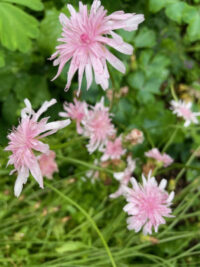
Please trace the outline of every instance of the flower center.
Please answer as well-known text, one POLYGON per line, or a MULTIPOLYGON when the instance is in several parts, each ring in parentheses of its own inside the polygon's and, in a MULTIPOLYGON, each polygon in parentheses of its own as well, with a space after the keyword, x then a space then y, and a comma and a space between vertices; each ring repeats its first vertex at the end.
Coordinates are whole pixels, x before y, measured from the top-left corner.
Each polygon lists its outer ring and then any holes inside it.
POLYGON ((82 43, 86 44, 90 44, 91 43, 91 39, 89 38, 88 34, 84 33, 85 34, 81 34, 80 38, 82 42, 82 43))
POLYGON ((180 110, 184 118, 185 117, 186 119, 190 119, 192 112, 188 109, 184 107, 181 107, 180 110))

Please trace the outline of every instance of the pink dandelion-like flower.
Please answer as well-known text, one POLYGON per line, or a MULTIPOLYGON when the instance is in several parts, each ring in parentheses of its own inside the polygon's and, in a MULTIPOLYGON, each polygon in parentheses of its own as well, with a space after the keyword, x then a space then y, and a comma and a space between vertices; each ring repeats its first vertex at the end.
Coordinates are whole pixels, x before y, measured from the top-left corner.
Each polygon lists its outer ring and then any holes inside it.
POLYGON ((113 136, 115 134, 115 130, 114 126, 111 122, 109 111, 109 108, 105 107, 104 104, 104 98, 102 98, 100 102, 96 103, 96 104, 92 109, 87 111, 87 113, 82 122, 84 126, 84 136, 88 137, 89 139, 89 143, 87 146, 89 152, 92 153, 98 148, 101 152, 103 148, 103 147, 106 143, 109 137, 113 136))
POLYGON ((43 177, 44 176, 48 178, 48 179, 52 179, 54 173, 57 172, 58 172, 58 168, 57 164, 55 160, 56 155, 54 151, 50 151, 46 154, 43 154, 38 157, 40 169, 43 177))
POLYGON ((43 179, 37 156, 34 154, 34 150, 45 154, 49 152, 49 146, 41 142, 40 139, 54 133, 58 130, 63 128, 70 124, 70 120, 69 119, 61 121, 51 122, 48 123, 48 117, 42 119, 38 121, 39 117, 51 106, 57 102, 54 98, 50 101, 45 101, 39 110, 36 112, 33 110, 31 104, 28 99, 24 100, 26 106, 21 112, 21 121, 18 127, 15 129, 8 135, 9 143, 5 150, 13 152, 9 158, 8 165, 14 165, 15 169, 11 173, 11 175, 14 171, 18 171, 18 176, 15 185, 14 190, 15 196, 19 196, 22 190, 23 186, 27 181, 29 175, 29 171, 38 183, 42 189, 43 187, 43 179))
POLYGON ((52 63, 59 66, 57 74, 54 78, 55 79, 59 76, 63 68, 68 61, 71 60, 67 78, 66 89, 69 89, 73 77, 78 69, 78 76, 79 86, 78 93, 79 95, 84 71, 86 75, 87 89, 90 87, 93 79, 92 68, 94 71, 95 79, 96 83, 101 85, 104 90, 108 88, 108 83, 109 75, 106 62, 107 61, 120 72, 125 73, 125 65, 107 49, 106 44, 122 53, 129 55, 133 54, 133 47, 129 44, 124 42, 121 36, 114 32, 114 30, 121 29, 128 31, 132 31, 137 29, 139 24, 144 21, 144 16, 139 14, 139 15, 117 11, 107 16, 107 12, 101 4, 100 0, 94 0, 89 13, 88 11, 87 5, 83 5, 83 3, 79 1, 79 12, 76 11, 72 5, 68 4, 67 6, 71 16, 69 19, 66 15, 62 13, 60 15, 60 22, 63 28, 62 36, 63 37, 57 40, 63 43, 56 47, 56 52, 52 55, 50 59, 55 61, 52 63), (109 34, 112 38, 108 38, 109 34))
POLYGON ((121 156, 125 154, 126 150, 122 148, 122 142, 121 137, 116 138, 114 141, 108 141, 106 145, 106 148, 104 150, 104 154, 101 158, 102 161, 107 161, 109 159, 113 160, 116 159, 120 159, 121 156))
POLYGON ((62 117, 66 117, 76 121, 76 125, 78 134, 82 134, 83 132, 81 125, 81 121, 82 121, 85 115, 87 107, 87 104, 85 102, 81 102, 76 99, 74 99, 74 105, 73 103, 69 103, 65 102, 64 105, 64 110, 67 112, 61 112, 58 114, 62 117))
POLYGON ((162 179, 159 185, 156 183, 155 177, 151 177, 151 173, 149 173, 147 180, 142 174, 143 185, 138 184, 135 178, 131 178, 131 182, 134 189, 126 188, 126 199, 128 203, 124 208, 124 211, 128 213, 131 216, 127 219, 128 229, 130 230, 134 229, 136 233, 139 232, 143 226, 143 232, 146 236, 147 233, 152 234, 152 227, 154 227, 156 233, 160 224, 166 224, 164 217, 175 217, 170 213, 172 212, 170 206, 172 201, 174 197, 174 192, 169 193, 165 189, 167 182, 165 179, 162 179))
POLYGON ((182 100, 176 101, 172 100, 171 103, 171 110, 172 108, 174 115, 175 113, 178 117, 182 117, 185 121, 184 126, 187 127, 192 123, 197 124, 199 122, 197 118, 197 116, 200 116, 200 112, 192 112, 191 110, 192 104, 191 102, 185 103, 187 102, 181 101, 182 100))
POLYGON ((159 150, 156 148, 154 148, 144 154, 146 155, 146 156, 154 159, 158 161, 158 162, 162 162, 164 167, 167 167, 172 164, 174 160, 168 155, 165 153, 161 154, 159 150))
POLYGON ((136 166, 136 162, 133 160, 132 160, 131 156, 128 156, 127 161, 127 168, 122 172, 114 173, 114 178, 120 182, 120 185, 118 190, 114 193, 110 195, 110 198, 116 198, 124 194, 124 186, 127 186, 132 176, 134 169, 135 171, 136 166))

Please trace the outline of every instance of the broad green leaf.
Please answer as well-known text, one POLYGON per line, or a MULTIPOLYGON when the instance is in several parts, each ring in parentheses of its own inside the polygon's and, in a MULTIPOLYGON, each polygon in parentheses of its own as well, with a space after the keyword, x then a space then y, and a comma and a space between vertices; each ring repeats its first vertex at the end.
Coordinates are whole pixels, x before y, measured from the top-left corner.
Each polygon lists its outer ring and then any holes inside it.
POLYGON ((186 3, 182 2, 174 2, 176 3, 172 3, 167 6, 165 12, 168 17, 172 20, 176 21, 176 22, 180 23, 182 22, 183 12, 187 5, 186 3))
POLYGON ((22 52, 26 52, 30 50, 31 46, 31 38, 36 38, 39 32, 38 29, 38 21, 32 16, 28 14, 22 10, 18 7, 8 3, 2 2, 0 2, 0 39, 2 43, 2 45, 9 49, 14 51, 18 49, 22 52))
POLYGON ((200 14, 197 14, 193 19, 189 25, 187 29, 187 35, 189 39, 191 42, 195 41, 200 40, 200 14))
POLYGON ((142 89, 144 84, 145 78, 145 76, 143 72, 142 71, 138 71, 128 76, 128 82, 130 86, 136 89, 142 89))
POLYGON ((139 48, 147 47, 151 47, 155 46, 156 42, 156 35, 154 31, 150 29, 146 28, 148 27, 143 27, 139 32, 135 38, 134 39, 135 46, 139 48))
POLYGON ((56 44, 57 46, 57 40, 61 33, 61 25, 59 21, 59 16, 60 12, 55 9, 51 9, 53 10, 47 10, 45 17, 41 23, 40 32, 40 34, 38 38, 38 42, 39 46, 45 53, 45 54, 50 56, 55 50, 56 44))
POLYGON ((40 11, 43 10, 44 7, 42 1, 40 0, 3 0, 3 2, 7 2, 21 5, 25 6, 31 9, 36 11, 40 11))
POLYGON ((186 4, 185 9, 183 11, 183 20, 184 22, 189 24, 190 23, 194 20, 195 17, 199 15, 198 12, 198 10, 194 7, 186 4))
POLYGON ((177 1, 178 0, 150 0, 149 3, 149 10, 154 13, 158 12, 159 11, 163 8, 166 7, 169 3, 173 3, 177 1))

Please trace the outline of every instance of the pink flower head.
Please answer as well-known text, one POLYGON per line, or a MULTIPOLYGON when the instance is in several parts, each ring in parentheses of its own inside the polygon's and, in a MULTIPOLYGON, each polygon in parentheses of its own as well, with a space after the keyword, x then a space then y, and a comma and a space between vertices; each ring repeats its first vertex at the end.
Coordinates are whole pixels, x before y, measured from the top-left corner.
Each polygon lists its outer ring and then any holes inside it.
POLYGON ((126 199, 128 203, 124 208, 124 211, 128 213, 131 216, 127 219, 128 229, 130 230, 134 229, 136 233, 139 232, 143 226, 143 232, 146 236, 147 233, 152 234, 152 227, 154 227, 156 233, 158 230, 158 226, 161 224, 165 224, 165 221, 163 217, 173 217, 171 214, 171 208, 169 208, 174 197, 174 192, 169 193, 165 189, 167 182, 165 179, 162 179, 159 185, 156 183, 155 177, 151 177, 151 172, 150 172, 147 180, 142 174, 143 185, 139 184, 135 179, 136 178, 131 178, 131 182, 133 189, 126 187, 126 199))
POLYGON ((104 98, 102 98, 100 102, 96 103, 96 105, 90 110, 88 110, 86 115, 82 122, 84 126, 84 135, 89 138, 89 143, 87 146, 89 152, 92 153, 97 149, 102 150, 103 147, 106 143, 109 137, 113 136, 115 134, 115 130, 113 125, 111 122, 109 111, 109 108, 105 107, 104 104, 104 98))
POLYGON ((74 99, 74 105, 73 103, 69 103, 65 102, 64 105, 64 110, 67 112, 61 112, 58 114, 62 117, 66 117, 76 121, 76 125, 78 134, 82 134, 83 132, 81 125, 80 125, 85 115, 87 107, 87 104, 85 102, 81 102, 76 99, 74 99))
POLYGON ((122 142, 121 137, 116 138, 114 141, 108 141, 106 145, 106 148, 104 150, 104 154, 101 158, 102 161, 107 161, 108 159, 112 159, 112 160, 116 159, 120 159, 120 158, 126 151, 122 146, 122 142))
POLYGON ((38 121, 39 117, 51 106, 57 102, 54 98, 50 101, 45 101, 39 110, 36 112, 33 110, 31 104, 28 99, 24 100, 26 106, 21 112, 21 121, 18 127, 15 129, 8 135, 9 143, 5 150, 13 152, 9 158, 8 165, 14 165, 15 169, 13 170, 18 172, 18 176, 14 188, 15 196, 19 196, 22 190, 23 186, 27 181, 29 175, 29 171, 38 183, 42 189, 43 187, 43 179, 37 156, 36 157, 33 150, 43 153, 49 153, 49 146, 41 142, 40 139, 47 136, 52 134, 65 127, 70 123, 70 119, 66 120, 53 122, 48 122, 48 117, 42 119, 38 121))
POLYGON ((44 176, 48 178, 48 179, 52 179, 54 172, 58 172, 58 168, 57 164, 55 160, 56 155, 54 151, 50 151, 46 154, 43 154, 38 157, 40 169, 43 177, 44 176))
POLYGON ((127 186, 132 176, 134 169, 135 171, 136 166, 136 162, 133 160, 132 160, 131 156, 128 156, 127 161, 127 168, 122 172, 114 173, 114 178, 120 182, 120 185, 118 190, 114 193, 110 195, 110 198, 116 198, 124 194, 124 186, 127 186))
POLYGON ((59 76, 66 63, 71 59, 71 63, 69 68, 67 80, 66 89, 69 89, 73 77, 78 69, 78 76, 79 86, 78 93, 79 95, 84 71, 86 75, 87 85, 87 90, 90 87, 93 79, 92 68, 94 71, 95 79, 96 83, 101 85, 104 90, 108 88, 108 83, 109 75, 106 63, 107 60, 114 68, 125 74, 125 65, 107 49, 106 44, 122 53, 129 55, 133 54, 133 47, 129 44, 124 42, 121 36, 114 32, 114 30, 121 29, 128 31, 132 31, 137 29, 139 24, 144 21, 144 16, 118 11, 106 16, 107 12, 101 4, 100 0, 94 0, 90 11, 88 11, 87 5, 83 5, 83 3, 79 1, 79 12, 76 11, 72 5, 68 4, 67 6, 71 16, 69 19, 66 15, 62 13, 60 15, 60 22, 63 28, 62 36, 63 37, 57 40, 63 43, 56 47, 56 52, 52 55, 50 59, 55 61, 52 63, 59 66, 57 74, 54 78, 55 79, 59 76), (112 38, 108 38, 109 34, 112 38))
POLYGON ((172 100, 171 103, 171 110, 172 108, 174 115, 175 113, 178 117, 182 117, 185 121, 184 126, 187 127, 192 123, 197 124, 198 122, 197 116, 200 116, 200 112, 192 112, 191 110, 192 104, 191 102, 185 103, 187 102, 181 101, 182 100, 176 101, 172 100))
POLYGON ((146 155, 146 156, 154 159, 158 161, 158 162, 162 162, 164 167, 167 167, 173 163, 173 159, 168 155, 165 153, 161 154, 159 150, 156 148, 154 148, 144 154, 146 155))

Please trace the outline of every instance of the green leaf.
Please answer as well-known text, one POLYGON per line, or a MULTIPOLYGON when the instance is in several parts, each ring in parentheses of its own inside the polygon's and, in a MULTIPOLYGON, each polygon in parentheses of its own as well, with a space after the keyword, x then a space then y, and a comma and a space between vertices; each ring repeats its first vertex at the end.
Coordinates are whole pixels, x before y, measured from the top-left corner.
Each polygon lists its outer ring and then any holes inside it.
POLYGON ((0 68, 4 66, 5 64, 4 55, 3 51, 0 50, 0 68))
POLYGON ((173 3, 177 0, 150 0, 149 3, 149 10, 154 13, 156 13, 161 10, 161 9, 165 7, 170 3, 173 3))
POLYGON ((42 2, 40 1, 42 0, 2 0, 5 2, 13 3, 25 6, 33 10, 38 11, 39 11, 43 10, 44 6, 42 2))
POLYGON ((193 19, 189 25, 187 29, 187 35, 188 39, 192 42, 199 40, 200 40, 200 14, 197 14, 193 19))
POLYGON ((183 12, 187 5, 186 3, 182 2, 174 2, 176 3, 172 3, 167 6, 165 12, 168 17, 172 20, 177 22, 180 23, 182 22, 183 12))
POLYGON ((57 40, 58 38, 61 34, 61 29, 62 29, 61 25, 59 21, 59 16, 60 12, 55 9, 51 9, 53 10, 47 10, 45 16, 45 17, 41 23, 40 32, 40 34, 38 38, 38 42, 40 49, 42 49, 46 55, 51 55, 55 50, 55 48, 57 44, 57 40))
POLYGON ((144 84, 145 78, 144 73, 142 71, 138 71, 134 73, 130 75, 129 74, 128 81, 129 85, 134 88, 137 89, 142 89, 144 84))
POLYGON ((134 41, 136 47, 139 48, 147 47, 151 47, 155 46, 156 42, 156 35, 154 31, 153 30, 146 28, 148 27, 143 27, 139 32, 135 38, 134 41))
POLYGON ((85 247, 85 244, 81 242, 77 241, 69 241, 67 242, 63 245, 60 247, 56 248, 56 252, 61 253, 63 253, 71 251, 79 250, 85 247))
POLYGON ((0 38, 3 46, 4 46, 10 50, 14 50, 13 51, 18 49, 22 52, 26 52, 30 50, 31 46, 31 38, 36 38, 39 32, 38 29, 38 22, 33 16, 29 15, 18 7, 8 3, 2 2, 0 4, 0 38))

